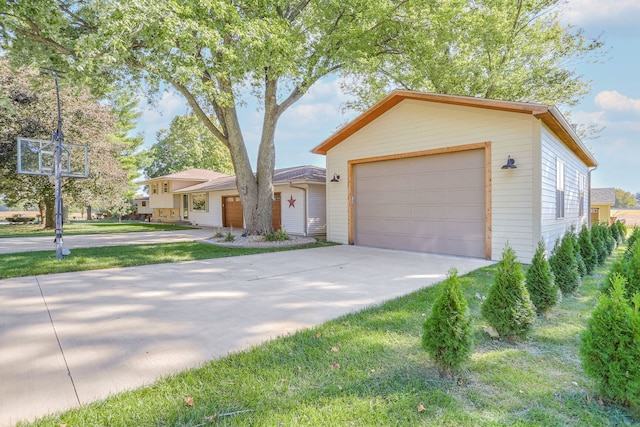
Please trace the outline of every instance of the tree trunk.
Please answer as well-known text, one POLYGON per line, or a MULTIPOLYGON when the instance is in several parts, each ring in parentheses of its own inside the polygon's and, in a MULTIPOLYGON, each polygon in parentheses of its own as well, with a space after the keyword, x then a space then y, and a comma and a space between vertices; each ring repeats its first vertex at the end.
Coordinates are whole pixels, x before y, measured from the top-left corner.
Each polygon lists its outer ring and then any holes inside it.
POLYGON ((55 222, 54 218, 55 214, 55 200, 52 198, 46 198, 44 202, 45 204, 45 222, 44 229, 55 229, 55 222))
MULTIPOLYGON (((257 170, 257 174, 254 175, 236 114, 235 108, 231 107, 225 110, 224 117, 228 133, 229 147, 236 176, 236 186, 241 199, 246 232, 251 235, 260 235, 272 232, 273 180, 273 172, 275 160, 275 156, 259 155, 257 170)), ((265 110, 265 127, 272 126, 266 134, 271 136, 265 144, 265 132, 263 132, 263 138, 260 145, 260 150, 268 153, 269 149, 263 150, 264 145, 271 145, 273 150, 273 135, 275 131, 275 124, 278 118, 272 117, 273 120, 266 120, 269 114, 265 110)))
POLYGON ((43 201, 39 201, 41 202, 38 202, 38 208, 40 216, 40 220, 41 226, 45 227, 45 217, 46 207, 44 202, 43 201))
POLYGON ((86 212, 87 218, 85 219, 90 220, 92 219, 92 209, 91 205, 87 205, 86 208, 86 212))

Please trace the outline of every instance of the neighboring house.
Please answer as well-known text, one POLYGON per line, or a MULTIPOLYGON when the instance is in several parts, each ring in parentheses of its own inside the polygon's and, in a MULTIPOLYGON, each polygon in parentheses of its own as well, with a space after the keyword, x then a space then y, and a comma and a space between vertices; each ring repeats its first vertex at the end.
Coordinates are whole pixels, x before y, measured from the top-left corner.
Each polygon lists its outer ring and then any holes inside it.
POLYGON ((151 208, 148 195, 147 197, 140 197, 134 198, 133 202, 135 209, 135 214, 141 219, 145 219, 151 217, 153 213, 153 209, 151 208))
MULTIPOLYGON (((272 216, 274 230, 282 229, 291 235, 317 236, 326 234, 325 169, 313 166, 299 166, 274 171, 274 200, 272 216)), ((173 202, 169 209, 174 210, 174 216, 158 218, 155 213, 155 205, 154 195, 150 189, 150 198, 154 211, 153 220, 168 221, 188 221, 196 225, 222 227, 244 228, 244 220, 242 206, 236 185, 235 176, 224 175, 205 179, 191 185, 175 188, 173 177, 178 173, 142 182, 147 185, 153 181, 168 182, 170 196, 161 200, 173 202)), ((197 174, 189 174, 193 177, 197 174)))
POLYGON ((221 178, 227 178, 231 176, 229 175, 205 169, 199 169, 195 168, 171 174, 145 180, 137 183, 148 186, 149 202, 149 206, 152 210, 152 221, 161 222, 174 222, 188 219, 187 201, 181 199, 180 195, 174 193, 178 190, 198 184, 209 182, 221 178))
POLYGON ((591 223, 602 223, 600 222, 610 223, 611 219, 611 207, 615 205, 616 199, 615 192, 615 188, 591 188, 590 201, 591 223))
POLYGON ((335 242, 394 249, 439 253, 498 260, 506 244, 514 248, 521 261, 530 262, 539 240, 543 239, 551 249, 556 239, 572 226, 578 227, 588 222, 587 192, 590 186, 590 172, 598 163, 555 107, 531 103, 522 103, 404 91, 395 91, 313 149, 314 153, 327 155, 327 239, 335 242))

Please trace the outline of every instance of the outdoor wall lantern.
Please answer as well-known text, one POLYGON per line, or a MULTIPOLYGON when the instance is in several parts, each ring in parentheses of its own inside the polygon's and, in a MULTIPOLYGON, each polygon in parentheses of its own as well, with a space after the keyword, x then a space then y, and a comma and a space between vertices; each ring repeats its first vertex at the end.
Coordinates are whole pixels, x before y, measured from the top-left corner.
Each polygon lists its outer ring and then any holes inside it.
POLYGON ((517 167, 515 164, 515 159, 511 158, 509 154, 506 164, 502 166, 502 169, 516 169, 517 167))
POLYGON ((333 178, 329 181, 332 182, 340 182, 340 175, 334 173, 333 178))

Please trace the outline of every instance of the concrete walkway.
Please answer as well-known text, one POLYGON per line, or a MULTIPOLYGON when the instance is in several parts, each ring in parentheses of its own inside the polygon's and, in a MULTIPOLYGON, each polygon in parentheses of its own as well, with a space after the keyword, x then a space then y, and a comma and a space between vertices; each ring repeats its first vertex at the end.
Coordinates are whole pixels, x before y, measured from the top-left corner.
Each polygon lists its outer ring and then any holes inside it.
POLYGON ((5 426, 90 402, 116 392, 152 383, 159 376, 198 366, 209 359, 218 358, 278 336, 316 325, 345 314, 400 296, 442 280, 449 268, 455 266, 461 274, 493 263, 484 260, 346 246, 331 247, 208 260, 0 280, 0 425, 5 426))
MULTIPOLYGON (((114 246, 140 244, 167 243, 201 240, 212 237, 214 233, 212 228, 205 227, 197 229, 162 231, 104 234, 64 235, 64 247, 71 249, 76 248, 108 246, 114 246)), ((55 250, 55 245, 53 241, 53 236, 48 236, 44 237, 26 237, 0 238, 0 254, 35 251, 50 250, 55 250)))

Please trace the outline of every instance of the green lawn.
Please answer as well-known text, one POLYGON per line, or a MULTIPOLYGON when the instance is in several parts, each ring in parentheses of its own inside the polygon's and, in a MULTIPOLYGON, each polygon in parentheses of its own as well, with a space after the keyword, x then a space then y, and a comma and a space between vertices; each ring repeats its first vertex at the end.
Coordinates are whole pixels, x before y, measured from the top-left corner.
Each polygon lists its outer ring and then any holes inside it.
POLYGON ((294 249, 326 246, 332 244, 324 242, 295 247, 261 248, 245 248, 223 247, 204 243, 192 242, 134 245, 88 248, 75 248, 63 261, 58 261, 54 250, 0 254, 0 279, 6 278, 100 269, 175 262, 245 255, 294 249))
MULTIPOLYGON (((63 232, 66 235, 95 234, 123 233, 130 232, 159 231, 192 229, 194 227, 176 226, 178 225, 130 221, 123 221, 121 222, 102 221, 74 221, 64 225, 63 232)), ((15 237, 48 236, 54 237, 54 230, 44 230, 40 224, 17 224, 15 225, 0 225, 0 238, 15 237)))
POLYGON ((600 403, 592 384, 584 375, 578 355, 579 338, 593 309, 606 269, 600 268, 595 275, 586 279, 576 295, 564 298, 547 318, 539 318, 529 341, 514 344, 490 339, 482 330, 479 296, 487 295, 496 267, 482 268, 460 279, 474 317, 475 350, 466 370, 455 379, 441 379, 421 347, 421 330, 440 286, 425 289, 376 307, 343 317, 314 328, 276 339, 247 351, 207 363, 201 368, 165 378, 148 387, 115 395, 105 400, 38 421, 32 425, 103 426, 357 426, 567 426, 637 425, 628 409, 600 403))

